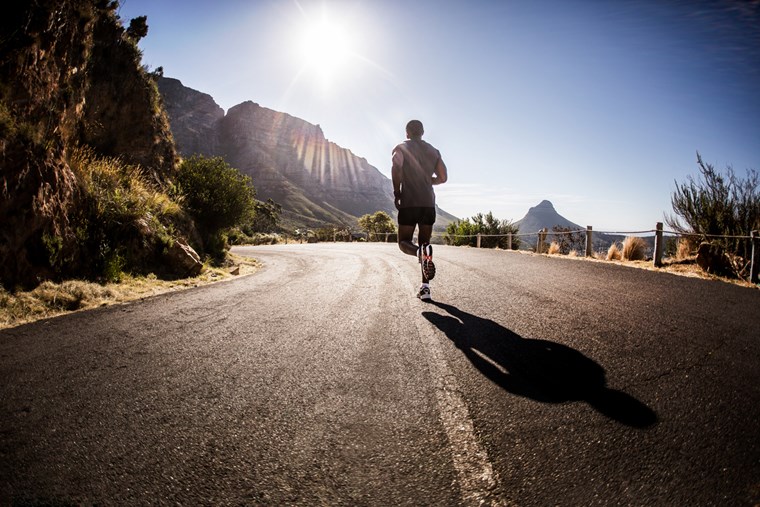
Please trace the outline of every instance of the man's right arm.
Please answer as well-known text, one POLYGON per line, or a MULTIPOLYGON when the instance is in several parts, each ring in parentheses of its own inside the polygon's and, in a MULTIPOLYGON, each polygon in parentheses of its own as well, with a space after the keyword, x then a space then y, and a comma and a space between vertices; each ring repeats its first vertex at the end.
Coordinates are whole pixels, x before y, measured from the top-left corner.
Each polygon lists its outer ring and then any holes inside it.
POLYGON ((398 210, 400 206, 401 186, 401 171, 403 164, 403 153, 398 148, 393 152, 391 173, 394 192, 394 204, 398 210))

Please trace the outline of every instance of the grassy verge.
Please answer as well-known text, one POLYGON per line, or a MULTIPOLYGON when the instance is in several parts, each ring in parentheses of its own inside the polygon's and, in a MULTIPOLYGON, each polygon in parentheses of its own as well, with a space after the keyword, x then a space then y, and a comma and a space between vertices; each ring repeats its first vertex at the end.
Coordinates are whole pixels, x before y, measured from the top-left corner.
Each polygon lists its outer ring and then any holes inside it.
POLYGON ((102 285, 97 283, 77 280, 71 280, 60 283, 44 282, 32 291, 11 293, 0 288, 0 330, 43 319, 75 311, 90 309, 97 307, 124 303, 164 293, 208 284, 255 272, 259 264, 254 259, 231 255, 233 266, 229 268, 214 268, 208 267, 197 277, 169 281, 158 279, 154 276, 141 277, 123 276, 121 282, 102 285))

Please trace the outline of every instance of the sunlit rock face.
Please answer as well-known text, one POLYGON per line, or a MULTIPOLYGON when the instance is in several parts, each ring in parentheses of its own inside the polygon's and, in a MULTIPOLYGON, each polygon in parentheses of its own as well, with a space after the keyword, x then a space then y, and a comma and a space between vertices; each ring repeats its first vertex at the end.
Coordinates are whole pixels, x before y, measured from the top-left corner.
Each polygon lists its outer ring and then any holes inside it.
MULTIPOLYGON (((209 156, 223 156, 230 165, 251 176, 259 199, 271 198, 283 206, 284 215, 291 223, 308 226, 337 225, 356 227, 356 217, 381 210, 395 216, 391 180, 364 159, 326 139, 321 128, 296 117, 269 109, 250 101, 234 106, 224 115, 210 96, 183 86, 175 79, 161 78, 158 83, 179 151, 184 157, 197 153, 209 156)), ((455 217, 440 211, 438 226, 444 226, 455 217)))
POLYGON ((365 160, 327 140, 320 127, 283 113, 264 108, 252 102, 245 102, 230 109, 220 124, 221 151, 229 163, 251 176, 262 197, 272 198, 297 214, 329 223, 353 224, 355 217, 381 210, 391 213, 395 211, 392 204, 392 186, 389 180, 365 160))

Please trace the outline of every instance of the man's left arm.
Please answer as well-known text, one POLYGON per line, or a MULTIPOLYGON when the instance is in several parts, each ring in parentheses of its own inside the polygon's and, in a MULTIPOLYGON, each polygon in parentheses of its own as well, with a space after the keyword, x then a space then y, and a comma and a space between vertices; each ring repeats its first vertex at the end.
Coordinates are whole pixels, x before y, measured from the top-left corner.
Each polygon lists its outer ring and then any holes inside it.
POLYGON ((432 184, 437 185, 442 184, 446 182, 448 178, 446 166, 441 157, 439 158, 436 165, 432 179, 432 184))

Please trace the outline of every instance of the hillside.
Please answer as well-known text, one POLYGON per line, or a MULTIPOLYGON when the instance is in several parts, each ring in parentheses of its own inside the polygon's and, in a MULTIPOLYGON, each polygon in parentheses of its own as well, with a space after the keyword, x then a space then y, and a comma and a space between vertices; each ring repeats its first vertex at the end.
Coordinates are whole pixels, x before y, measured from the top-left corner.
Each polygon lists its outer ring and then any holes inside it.
MULTIPOLYGON (((326 139, 321 127, 285 113, 272 110, 249 101, 233 106, 225 114, 209 95, 184 86, 178 79, 160 78, 158 83, 179 153, 184 156, 199 154, 224 157, 229 164, 251 176, 257 191, 257 198, 264 200, 270 198, 282 205, 284 217, 291 225, 314 227, 325 225, 342 225, 354 228, 358 217, 381 210, 395 216, 391 181, 365 159, 326 139)), ((455 217, 439 209, 438 227, 444 228, 455 217)))

